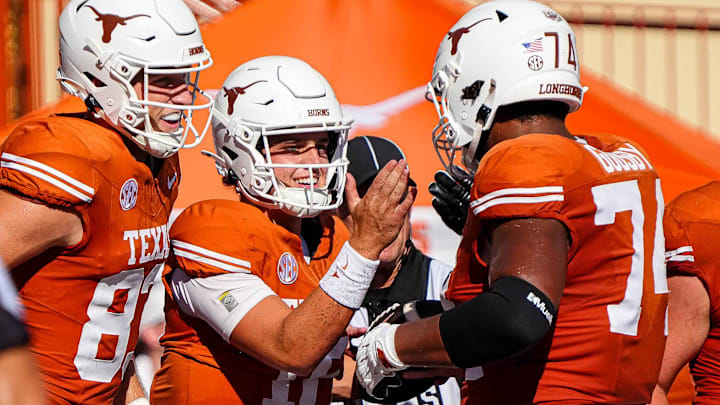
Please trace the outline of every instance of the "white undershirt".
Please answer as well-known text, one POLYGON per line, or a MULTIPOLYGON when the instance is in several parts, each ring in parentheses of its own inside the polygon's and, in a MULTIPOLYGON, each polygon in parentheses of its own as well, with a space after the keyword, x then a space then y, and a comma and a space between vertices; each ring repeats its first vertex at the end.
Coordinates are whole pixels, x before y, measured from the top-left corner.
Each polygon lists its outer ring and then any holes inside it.
POLYGON ((201 278, 190 278, 181 268, 177 268, 171 273, 170 283, 175 301, 184 313, 202 319, 227 341, 236 326, 250 310, 262 300, 271 295, 277 295, 264 282, 260 277, 249 273, 230 273, 201 278))

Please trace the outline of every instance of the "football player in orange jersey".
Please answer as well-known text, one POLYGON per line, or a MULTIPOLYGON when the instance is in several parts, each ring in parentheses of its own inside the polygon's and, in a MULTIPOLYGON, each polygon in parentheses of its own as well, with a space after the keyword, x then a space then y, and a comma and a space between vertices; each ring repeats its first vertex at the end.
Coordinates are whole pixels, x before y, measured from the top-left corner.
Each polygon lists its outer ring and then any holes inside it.
POLYGON ((167 225, 180 178, 177 150, 198 144, 210 124, 197 130, 191 119, 194 110, 211 108, 213 102, 197 88, 198 73, 212 64, 193 14, 181 0, 70 0, 59 18, 61 64, 56 75, 64 90, 83 99, 89 110, 77 114, 57 115, 26 122, 13 131, 0 147, 0 254, 9 266, 25 306, 31 347, 37 356, 52 403, 104 404, 122 400, 125 390, 121 385, 137 342, 139 320, 149 289, 170 251, 167 225), (193 142, 186 142, 189 133, 193 142))
POLYGON ((333 91, 323 76, 303 61, 285 56, 268 56, 248 61, 230 73, 216 99, 213 121, 216 166, 225 183, 235 186, 241 201, 209 200, 190 205, 175 221, 170 232, 173 254, 163 275, 166 286, 166 331, 160 342, 164 348, 162 365, 154 379, 151 398, 153 404, 329 404, 333 379, 343 368, 342 358, 347 342, 344 331, 355 309, 359 308, 374 276, 380 252, 397 237, 416 193, 408 190, 408 171, 404 160, 389 162, 360 201, 352 175, 347 177, 346 201, 354 222, 350 234, 331 213, 341 205, 347 172, 346 146, 351 121, 344 117, 333 91))
POLYGON ((370 330, 359 345, 356 373, 368 392, 381 395, 387 378, 409 366, 457 366, 465 368, 464 402, 475 404, 561 403, 566 404, 613 403, 636 404, 649 402, 659 370, 665 342, 667 283, 663 259, 662 196, 657 172, 637 144, 613 135, 572 135, 565 126, 565 115, 580 108, 584 91, 580 83, 575 36, 565 19, 549 8, 533 1, 491 1, 473 8, 458 21, 440 43, 428 92, 441 119, 432 134, 436 149, 448 173, 461 177, 455 161, 461 151, 463 167, 475 174, 467 220, 446 296, 457 305, 439 316, 400 325, 383 324, 370 330))
POLYGON ((666 252, 665 257, 668 272, 669 298, 669 335, 657 387, 653 399, 653 404, 668 404, 666 395, 679 371, 689 362, 696 393, 693 404, 715 404, 720 402, 720 374, 717 367, 720 361, 720 283, 716 281, 720 268, 720 181, 714 181, 699 188, 683 193, 667 205, 664 218, 666 252))

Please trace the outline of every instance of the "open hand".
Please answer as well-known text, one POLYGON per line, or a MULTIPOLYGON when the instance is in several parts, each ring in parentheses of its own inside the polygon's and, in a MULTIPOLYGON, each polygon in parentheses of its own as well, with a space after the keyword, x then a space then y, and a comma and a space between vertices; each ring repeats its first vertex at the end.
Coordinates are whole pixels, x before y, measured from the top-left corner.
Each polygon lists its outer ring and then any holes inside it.
POLYGON ((352 220, 350 228, 351 234, 349 241, 350 245, 359 253, 368 259, 375 260, 381 251, 395 239, 403 225, 415 198, 416 192, 415 188, 408 189, 409 172, 405 160, 396 161, 390 160, 377 175, 363 198, 359 198, 355 181, 350 174, 347 178, 345 195, 352 220))

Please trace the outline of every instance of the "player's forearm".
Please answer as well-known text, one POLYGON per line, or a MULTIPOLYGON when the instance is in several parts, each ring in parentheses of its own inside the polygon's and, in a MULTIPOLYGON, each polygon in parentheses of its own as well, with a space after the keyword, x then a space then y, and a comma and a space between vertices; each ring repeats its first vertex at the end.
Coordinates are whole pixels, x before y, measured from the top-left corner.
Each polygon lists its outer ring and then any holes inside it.
POLYGON ((400 325, 395 334, 395 349, 400 360, 406 365, 420 365, 439 366, 453 364, 460 367, 467 368, 479 366, 491 361, 513 356, 540 342, 549 331, 557 311, 549 298, 530 283, 514 277, 504 277, 495 281, 490 291, 480 294, 471 300, 439 315, 413 323, 400 325))
POLYGON ((648 405, 669 405, 669 403, 666 390, 661 387, 658 384, 653 391, 651 403, 648 405))
POLYGON ((398 356, 402 361, 408 365, 439 366, 452 366, 453 364, 445 350, 439 330, 439 323, 440 315, 429 318, 423 319, 416 322, 399 325, 395 335, 395 344, 398 356))
POLYGON ((332 349, 340 337, 345 336, 345 328, 354 311, 337 303, 319 289, 315 289, 297 308, 291 309, 276 296, 270 296, 258 303, 235 327, 229 338, 230 343, 244 353, 255 358, 276 369, 288 371, 301 375, 309 375, 332 349))
POLYGON ((371 282, 379 262, 368 260, 357 253, 346 243, 341 249, 335 260, 319 283, 319 287, 309 294, 297 308, 292 310, 276 295, 269 295, 253 306, 233 328, 229 340, 235 347, 275 368, 302 374, 309 374, 330 350, 340 337, 344 336, 346 327, 354 311, 359 308, 371 282))
POLYGON ((128 386, 126 395, 125 399, 125 403, 133 405, 142 403, 142 399, 146 397, 146 393, 139 380, 137 374, 133 373, 129 378, 128 386))
POLYGON ((276 340, 278 351, 275 360, 282 364, 281 368, 303 375, 309 375, 324 357, 345 333, 345 329, 355 310, 340 305, 321 290, 317 288, 295 309, 286 317, 277 336, 276 340))

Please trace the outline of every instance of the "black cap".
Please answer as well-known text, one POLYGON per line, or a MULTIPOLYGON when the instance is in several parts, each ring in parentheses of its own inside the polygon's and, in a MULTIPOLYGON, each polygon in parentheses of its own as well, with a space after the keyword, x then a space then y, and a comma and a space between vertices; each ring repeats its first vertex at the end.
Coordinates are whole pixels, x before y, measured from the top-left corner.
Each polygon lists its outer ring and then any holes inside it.
MULTIPOLYGON (((348 169, 355 179, 359 189, 368 187, 379 171, 391 160, 396 160, 405 159, 405 156, 401 149, 393 142, 387 139, 373 136, 360 136, 352 139, 348 142, 347 157, 350 161, 348 169)), ((409 178, 409 186, 416 186, 416 182, 409 178)))

